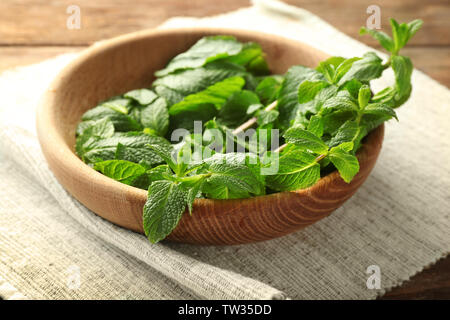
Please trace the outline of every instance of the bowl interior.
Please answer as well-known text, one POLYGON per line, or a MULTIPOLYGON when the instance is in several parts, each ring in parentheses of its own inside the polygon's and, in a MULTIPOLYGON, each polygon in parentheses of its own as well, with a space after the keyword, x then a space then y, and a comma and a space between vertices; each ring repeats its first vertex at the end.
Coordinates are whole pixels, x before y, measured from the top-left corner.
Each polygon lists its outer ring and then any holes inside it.
POLYGON ((63 73, 58 84, 58 93, 55 97, 55 103, 58 107, 53 109, 54 123, 67 146, 73 151, 75 140, 75 128, 84 112, 106 99, 136 88, 150 87, 154 78, 153 73, 157 70, 163 68, 172 57, 186 50, 200 38, 206 35, 226 34, 235 36, 242 41, 254 41, 260 43, 266 55, 272 73, 284 73, 291 66, 297 64, 313 67, 326 57, 324 53, 297 42, 274 36, 245 31, 218 29, 184 29, 178 30, 155 32, 143 32, 109 41, 100 44, 87 51, 63 73))

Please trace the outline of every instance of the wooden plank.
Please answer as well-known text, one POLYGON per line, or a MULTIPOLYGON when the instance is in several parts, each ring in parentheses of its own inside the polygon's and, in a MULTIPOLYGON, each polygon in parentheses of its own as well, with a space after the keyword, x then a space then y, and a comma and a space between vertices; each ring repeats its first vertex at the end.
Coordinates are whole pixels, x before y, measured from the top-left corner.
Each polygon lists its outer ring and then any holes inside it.
MULTIPOLYGON (((168 18, 175 16, 199 16, 212 15, 234 10, 240 7, 251 5, 248 0, 211 1, 207 0, 139 0, 131 2, 127 0, 112 1, 108 0, 79 0, 75 3, 81 8, 81 30, 67 30, 66 21, 69 16, 66 12, 67 7, 75 2, 69 0, 1 0, 0 5, 0 44, 71 45, 85 45, 99 40, 142 29, 155 27, 168 18)), ((450 45, 450 7, 447 0, 403 0, 399 1, 385 0, 380 0, 376 3, 380 6, 383 30, 388 27, 388 17, 394 17, 401 21, 408 21, 421 17, 425 22, 423 29, 412 41, 411 45, 450 45)), ((368 6, 374 4, 372 0, 326 0, 322 1, 308 0, 287 0, 285 1, 311 11, 349 35, 357 37, 360 26, 364 25, 368 15, 366 11, 368 6)), ((368 37, 362 37, 362 41, 371 44, 375 42, 368 37)))
POLYGON ((402 54, 411 58, 415 67, 446 86, 450 88, 450 46, 444 46, 442 47, 407 47, 402 50, 402 54))
POLYGON ((450 257, 443 259, 433 266, 425 270, 414 276, 411 280, 406 282, 401 286, 385 294, 381 299, 387 300, 388 299, 412 299, 416 300, 421 299, 450 299, 450 257))
MULTIPOLYGON (((404 50, 404 54, 411 57, 415 66, 436 80, 450 87, 450 58, 449 53, 450 47, 411 47, 404 50)), ((10 46, 0 47, 0 71, 17 66, 34 63, 51 57, 59 54, 81 50, 84 47, 58 46, 10 46)))
POLYGON ((83 45, 90 44, 96 41, 139 30, 155 27, 170 17, 177 16, 199 16, 212 15, 234 10, 240 7, 249 5, 249 1, 245 0, 210 1, 202 0, 139 0, 131 2, 127 0, 94 0, 57 0, 53 1, 41 0, 0 0, 0 44, 69 45, 83 45), (79 5, 81 13, 81 28, 77 30, 69 30, 66 26, 66 21, 69 16, 66 12, 68 6, 74 4, 79 5))
POLYGON ((312 12, 350 36, 370 45, 377 43, 368 36, 359 36, 359 27, 366 25, 366 21, 370 14, 366 13, 367 8, 371 5, 378 5, 381 10, 382 31, 390 33, 389 19, 394 18, 400 22, 407 22, 419 18, 423 20, 424 24, 422 28, 414 37, 407 46, 429 46, 450 45, 450 8, 448 0, 380 0, 376 1, 370 0, 327 0, 323 1, 307 0, 285 0, 285 2, 299 6, 312 12))
POLYGON ((68 53, 72 52, 76 52, 85 47, 70 46, 64 47, 53 46, 49 47, 41 47, 27 46, 21 47, 9 46, 7 47, 0 47, 0 72, 4 71, 4 70, 35 63, 54 57, 60 54, 68 53))

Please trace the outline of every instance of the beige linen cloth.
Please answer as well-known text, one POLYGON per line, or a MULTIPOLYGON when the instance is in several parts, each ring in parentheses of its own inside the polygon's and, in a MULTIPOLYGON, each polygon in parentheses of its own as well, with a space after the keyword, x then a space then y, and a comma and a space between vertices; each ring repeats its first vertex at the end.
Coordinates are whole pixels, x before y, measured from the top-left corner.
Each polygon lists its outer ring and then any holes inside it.
MULTIPOLYGON (((384 145, 375 169, 356 195, 330 216, 303 230, 285 237, 261 243, 228 247, 205 247, 170 243, 150 244, 144 236, 117 227, 93 214, 70 196, 57 182, 47 167, 36 138, 34 124, 36 102, 51 80, 77 54, 68 54, 30 66, 4 72, 0 77, 0 155, 0 296, 4 299, 195 299, 199 298, 214 299, 372 299, 404 281, 449 253, 450 157, 449 90, 417 70, 413 74, 414 93, 408 103, 398 110, 399 122, 392 121, 387 124, 384 145), (370 265, 379 266, 381 274, 381 289, 368 289, 366 282, 369 276, 366 271, 370 265)), ((163 27, 201 26, 242 28, 262 31, 300 40, 333 55, 359 56, 370 48, 346 36, 307 11, 287 6, 275 1, 254 1, 254 6, 218 16, 206 18, 174 18, 165 23, 163 27)), ((378 88, 392 81, 391 74, 376 82, 378 88)))

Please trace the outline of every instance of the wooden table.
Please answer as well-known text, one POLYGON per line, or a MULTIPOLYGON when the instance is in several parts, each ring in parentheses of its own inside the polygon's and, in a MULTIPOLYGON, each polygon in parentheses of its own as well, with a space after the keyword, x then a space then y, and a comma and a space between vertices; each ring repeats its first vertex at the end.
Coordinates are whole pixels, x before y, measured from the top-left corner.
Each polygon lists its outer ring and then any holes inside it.
MULTIPOLYGON (((79 51, 95 41, 142 29, 154 27, 172 16, 193 16, 197 17, 217 14, 233 10, 251 4, 246 0, 211 1, 207 0, 139 0, 135 1, 121 0, 53 0, 0 0, 0 71, 11 67, 33 63, 62 53, 79 51), (81 29, 77 30, 66 29, 67 7, 72 4, 78 5, 81 10, 81 29)), ((420 18, 424 20, 424 26, 402 53, 411 57, 415 66, 446 86, 450 86, 450 6, 448 0, 378 0, 376 3, 381 9, 382 28, 389 31, 389 17, 393 17, 402 22, 420 18)), ((367 37, 358 37, 359 26, 364 25, 368 15, 366 11, 368 6, 374 4, 374 0, 286 0, 286 2, 306 9, 316 14, 342 31, 370 45, 378 47, 376 42, 367 37)), ((450 256, 430 268, 420 273, 401 286, 384 295, 383 299, 450 299, 450 256)))

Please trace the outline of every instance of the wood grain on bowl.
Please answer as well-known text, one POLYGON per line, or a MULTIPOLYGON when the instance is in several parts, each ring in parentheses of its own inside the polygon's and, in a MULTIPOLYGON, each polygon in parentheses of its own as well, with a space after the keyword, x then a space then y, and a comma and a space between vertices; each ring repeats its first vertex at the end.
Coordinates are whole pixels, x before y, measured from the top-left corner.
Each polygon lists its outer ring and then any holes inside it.
MULTIPOLYGON (((100 174, 82 162, 74 153, 75 129, 83 113, 103 100, 136 88, 149 87, 153 79, 153 72, 163 67, 175 55, 186 50, 197 40, 205 35, 232 34, 242 41, 255 41, 261 44, 273 73, 283 73, 292 65, 299 64, 314 67, 328 55, 299 42, 261 33, 228 29, 181 29, 175 30, 138 32, 102 42, 87 50, 60 73, 46 93, 38 109, 37 126, 39 141, 50 168, 63 186, 78 200, 98 215, 122 227, 142 233, 142 211, 147 195, 146 191, 125 185, 100 174)), ((381 126, 367 136, 361 149, 357 154, 360 162, 360 171, 350 184, 345 183, 336 171, 322 178, 317 184, 308 189, 274 194, 246 199, 228 200, 197 199, 194 204, 193 216, 185 214, 177 227, 168 238, 173 241, 200 244, 239 244, 266 240, 285 235, 309 225, 328 215, 354 194, 370 173, 380 151, 385 127, 381 126)))

